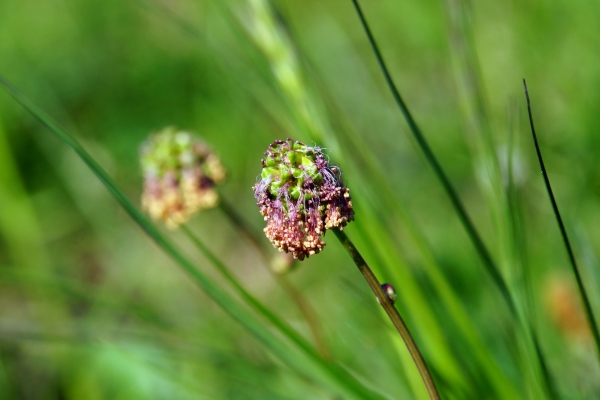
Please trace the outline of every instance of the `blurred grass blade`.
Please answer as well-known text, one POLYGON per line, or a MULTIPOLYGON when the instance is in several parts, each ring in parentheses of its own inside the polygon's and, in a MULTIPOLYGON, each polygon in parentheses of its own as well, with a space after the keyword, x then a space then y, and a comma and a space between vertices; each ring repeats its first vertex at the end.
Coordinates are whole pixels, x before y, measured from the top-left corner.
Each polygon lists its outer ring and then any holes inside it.
POLYGON ((584 285, 582 279, 566 230, 555 199, 543 160, 536 135, 529 97, 528 91, 525 79, 523 79, 524 88, 527 104, 528 113, 532 136, 536 151, 537 156, 541 169, 548 195, 552 205, 553 211, 559 226, 564 245, 568 254, 569 260, 578 288, 584 307, 589 326, 592 331, 598 358, 600 362, 600 335, 589 298, 584 285))
MULTIPOLYGON (((285 86, 282 91, 288 99, 290 104, 296 104, 291 110, 311 110, 310 117, 306 125, 313 124, 319 128, 318 135, 314 135, 315 131, 308 130, 309 137, 318 142, 323 142, 335 157, 336 161, 349 168, 367 164, 364 159, 369 159, 364 145, 357 145, 355 154, 349 158, 341 146, 347 146, 349 139, 347 129, 342 129, 346 134, 335 134, 338 130, 332 128, 326 116, 319 111, 318 97, 314 96, 303 77, 299 62, 307 62, 296 50, 297 44, 285 28, 287 24, 282 15, 274 16, 275 12, 269 2, 257 1, 254 5, 253 12, 255 24, 263 27, 259 32, 269 32, 268 38, 262 38, 269 43, 278 43, 279 52, 262 51, 275 72, 283 59, 288 60, 289 71, 293 71, 294 79, 299 85, 292 85, 294 91, 285 86), (286 57, 275 57, 273 53, 285 53, 286 57)), ((396 282, 402 282, 402 290, 400 294, 410 306, 410 312, 415 316, 414 321, 418 331, 427 332, 429 339, 424 347, 428 347, 428 353, 438 373, 455 388, 460 387, 464 389, 469 386, 463 374, 461 365, 457 363, 440 323, 414 277, 407 268, 403 268, 402 256, 398 254, 399 260, 386 256, 386 262, 372 267, 382 267, 388 276, 393 276, 396 282), (397 268, 385 268, 386 265, 395 265, 397 268)), ((371 235, 378 238, 379 251, 389 254, 393 245, 381 245, 381 242, 389 243, 389 236, 381 233, 386 232, 386 227, 376 221, 373 214, 363 219, 370 222, 357 232, 365 241, 369 241, 371 235)), ((372 168, 367 179, 359 179, 365 172, 357 168, 349 176, 360 182, 357 186, 377 188, 369 192, 376 193, 383 188, 390 192, 389 182, 385 179, 381 169, 372 168)), ((501 391, 512 386, 503 381, 501 374, 495 371, 489 374, 491 382, 496 382, 501 391)), ((378 210, 385 209, 396 214, 402 214, 399 204, 390 204, 380 207, 380 203, 367 205, 378 210)), ((405 357, 403 345, 396 347, 401 358, 405 357)), ((420 389, 418 380, 413 390, 418 393, 420 389)), ((473 351, 485 358, 485 351, 473 351)), ((260 38, 254 38, 262 50, 260 38)), ((323 95, 321 82, 317 85, 323 95)), ((359 201, 362 205, 370 202, 359 201)), ((486 366, 494 366, 488 362, 486 366)), ((284 83, 278 81, 281 87, 284 83)), ((386 201, 390 196, 384 196, 386 201)), ((395 347, 397 342, 393 339, 395 347)))
MULTIPOLYGON (((498 367, 475 327, 455 290, 444 277, 441 268, 416 225, 404 202, 399 199, 386 176, 385 169, 364 140, 356 132, 353 125, 343 119, 341 111, 326 88, 327 86, 307 59, 304 56, 301 60, 306 63, 313 79, 317 81, 320 95, 324 98, 332 113, 338 117, 335 128, 325 133, 324 140, 334 134, 339 135, 339 142, 344 146, 340 154, 351 154, 353 162, 345 168, 356 168, 347 176, 352 176, 358 187, 370 188, 354 195, 361 196, 365 193, 378 193, 378 196, 356 200, 364 207, 360 214, 371 213, 365 219, 368 223, 356 231, 363 243, 364 252, 380 247, 381 258, 386 258, 387 262, 378 261, 372 266, 383 265, 385 274, 403 282, 403 288, 407 287, 407 278, 398 276, 400 270, 409 269, 397 243, 393 243, 389 239, 394 236, 395 226, 379 222, 375 210, 386 210, 387 221, 401 221, 398 225, 402 226, 407 234, 407 245, 417 250, 423 259, 421 264, 447 308, 447 311, 463 334, 467 345, 471 347, 470 353, 475 354, 490 382, 496 389, 497 393, 502 393, 502 398, 518 398, 518 392, 498 367), (396 265, 393 269, 385 268, 386 265, 396 265)), ((448 345, 440 346, 447 340, 429 340, 427 344, 432 343, 432 355, 451 362, 435 363, 436 373, 444 373, 445 379, 451 379, 454 388, 465 383, 464 376, 458 373, 460 367, 453 363, 454 359, 446 357, 448 345)), ((411 296, 411 308, 416 308, 419 316, 417 321, 421 322, 432 309, 424 303, 422 307, 415 307, 411 296)), ((443 336, 440 330, 430 326, 424 329, 432 335, 433 330, 443 336)), ((361 224, 358 219, 355 224, 361 224)), ((413 279, 409 273, 408 279, 413 279)))
MULTIPOLYGON (((523 330, 518 340, 522 341, 521 347, 524 351, 521 357, 539 360, 539 365, 522 364, 522 375, 527 386, 533 389, 538 387, 537 380, 544 383, 538 389, 546 388, 548 393, 552 391, 545 360, 534 329, 530 303, 531 289, 525 264, 519 257, 519 233, 516 225, 519 221, 513 209, 518 206, 514 197, 514 189, 511 175, 512 171, 510 163, 512 155, 510 145, 507 151, 509 162, 508 186, 505 185, 499 159, 499 149, 495 140, 498 136, 491 122, 488 109, 488 103, 472 29, 472 11, 463 0, 446 0, 445 5, 449 29, 448 38, 452 56, 454 74, 462 116, 465 138, 471 150, 473 167, 477 182, 489 208, 489 213, 493 222, 499 267, 504 276, 518 309, 520 325, 515 327, 523 330)), ((541 390, 538 395, 544 396, 541 390)))
POLYGON ((429 163, 440 181, 469 237, 473 243, 485 266, 501 293, 512 314, 517 315, 516 307, 508 289, 507 285, 479 234, 476 230, 454 188, 415 121, 409 111, 393 81, 357 0, 352 0, 376 57, 379 65, 384 75, 387 84, 392 93, 394 99, 406 120, 414 137, 429 163))
MULTIPOLYGON (((221 196, 218 206, 224 214, 237 229, 240 234, 258 251, 263 261, 263 266, 292 300, 303 317, 312 334, 318 355, 325 360, 331 360, 331 355, 324 337, 318 320, 312 307, 303 294, 289 282, 283 274, 275 273, 270 264, 272 263, 270 251, 265 245, 266 241, 260 240, 259 231, 252 228, 250 224, 245 220, 225 198, 221 196)), ((192 242, 194 242, 200 251, 204 254, 206 248, 187 226, 183 225, 184 232, 192 242)), ((226 279, 233 279, 232 285, 238 286, 252 298, 230 273, 225 265, 221 265, 221 272, 226 279)), ((263 306, 258 303, 259 308, 263 306)), ((295 335, 295 330, 291 332, 295 335)))
POLYGON ((204 244, 186 225, 181 225, 180 228, 184 234, 216 268, 219 272, 231 285, 245 302, 251 306, 257 312, 262 315, 288 337, 292 341, 306 352, 311 354, 312 357, 318 358, 317 354, 310 345, 287 324, 269 310, 244 288, 231 272, 204 244))
POLYGON ((276 356, 302 375, 318 382, 343 395, 344 398, 359 398, 382 399, 383 397, 367 388, 342 368, 334 364, 329 364, 302 348, 291 346, 269 330, 264 324, 216 285, 176 249, 144 215, 135 207, 104 169, 88 154, 82 146, 63 130, 47 115, 0 75, 0 83, 9 94, 53 133, 58 139, 71 148, 102 182, 119 203, 132 218, 194 281, 200 288, 231 316, 245 327, 276 356))

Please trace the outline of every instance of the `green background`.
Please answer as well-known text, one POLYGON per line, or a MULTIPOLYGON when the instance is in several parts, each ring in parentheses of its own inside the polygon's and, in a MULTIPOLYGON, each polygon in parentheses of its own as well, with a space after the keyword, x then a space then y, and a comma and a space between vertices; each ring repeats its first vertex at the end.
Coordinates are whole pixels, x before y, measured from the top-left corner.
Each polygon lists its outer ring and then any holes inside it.
MULTIPOLYGON (((600 191, 598 167, 600 72, 600 5, 592 1, 447 2, 424 0, 363 2, 364 10, 401 93, 450 178, 520 304, 527 304, 526 319, 539 335, 542 351, 562 399, 600 397, 599 371, 594 343, 588 331, 556 322, 556 303, 574 305, 565 312, 576 321, 583 320, 576 288, 531 142, 521 78, 527 78, 538 134, 551 181, 594 307, 599 303, 600 191), (493 191, 485 166, 496 161, 500 175, 493 191), (507 215, 500 210, 509 200, 516 204, 507 215), (484 134, 487 150, 477 145, 484 134)), ((130 399, 134 398, 279 399, 336 398, 329 390, 288 368, 197 288, 119 206, 78 157, 8 95, 0 93, 0 397, 34 399, 130 399)), ((248 30, 253 17, 247 2, 90 0, 85 2, 0 1, 0 73, 74 136, 111 175, 137 205, 143 187, 138 162, 138 146, 152 131, 172 124, 199 133, 221 158, 230 176, 220 192, 257 231, 264 225, 250 190, 260 172, 262 154, 273 140, 291 137, 312 144, 314 139, 299 122, 294 103, 273 75, 269 62, 248 30)), ((393 283, 400 296, 397 305, 433 370, 444 398, 510 398, 503 385, 526 398, 537 397, 526 372, 532 362, 518 344, 519 325, 510 314, 393 101, 350 1, 286 1, 276 1, 280 33, 291 38, 289 51, 297 53, 306 95, 325 128, 322 144, 342 170, 354 201, 357 219, 346 230, 383 282, 393 283), (424 263, 430 264, 470 322, 468 329, 452 318, 449 304, 424 263), (505 380, 494 387, 474 349, 487 353, 505 380), (465 344, 462 328, 480 337, 480 347, 465 344), (424 246, 415 243, 414 230, 424 246)), ((423 398, 419 379, 402 363, 407 359, 358 271, 331 233, 323 253, 302 262, 287 277, 313 307, 334 361, 356 374, 361 382, 391 398, 423 398)), ((243 285, 311 341, 310 331, 291 299, 266 270, 258 254, 223 213, 213 209, 194 217, 189 226, 242 281, 243 285)), ((181 232, 164 231, 218 286, 223 283, 181 232)))

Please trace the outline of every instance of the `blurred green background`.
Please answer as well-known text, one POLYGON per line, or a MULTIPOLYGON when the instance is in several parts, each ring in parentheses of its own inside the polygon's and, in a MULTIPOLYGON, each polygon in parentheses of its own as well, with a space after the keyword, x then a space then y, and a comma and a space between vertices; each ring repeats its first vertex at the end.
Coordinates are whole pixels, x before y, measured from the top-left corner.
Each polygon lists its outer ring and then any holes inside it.
MULTIPOLYGON (((595 308, 599 306, 600 201, 599 168, 600 4, 583 1, 460 2, 462 1, 363 2, 364 10, 402 94, 450 178, 536 332, 561 399, 600 398, 600 371, 562 242, 543 185, 529 131, 521 78, 527 78, 538 133, 553 187, 595 308), (497 182, 489 182, 489 164, 497 163, 497 182)), ((288 368, 206 297, 125 213, 82 162, 7 94, 0 94, 0 399, 277 399, 338 398, 327 389, 288 368)), ((229 179, 220 192, 259 231, 264 225, 250 190, 260 172, 260 158, 271 141, 290 137, 310 143, 315 139, 300 122, 289 95, 272 73, 272 65, 251 33, 254 15, 246 1, 84 1, 0 1, 0 73, 77 138, 138 205, 143 185, 138 163, 138 145, 154 130, 171 124, 200 133, 227 166, 229 179)), ((382 280, 393 284, 400 295, 397 305, 433 370, 445 398, 510 398, 510 392, 529 399, 537 396, 525 371, 534 363, 518 344, 519 328, 485 270, 440 185, 416 145, 383 80, 351 1, 274 1, 277 24, 297 56, 307 99, 324 125, 324 146, 343 170, 354 201, 357 221, 346 229, 382 280), (451 307, 469 318, 462 324, 451 307), (503 380, 494 384, 494 367, 503 380)), ((287 277, 313 307, 333 360, 359 377, 360 382, 390 398, 424 398, 418 382, 366 284, 331 233, 323 253, 299 264, 287 277)), ((223 214, 216 209, 196 216, 189 225, 233 271, 247 288, 310 340, 308 325, 288 296, 261 265, 261 258, 223 214)), ((199 267, 212 275, 212 269, 182 234, 164 230, 199 267)))

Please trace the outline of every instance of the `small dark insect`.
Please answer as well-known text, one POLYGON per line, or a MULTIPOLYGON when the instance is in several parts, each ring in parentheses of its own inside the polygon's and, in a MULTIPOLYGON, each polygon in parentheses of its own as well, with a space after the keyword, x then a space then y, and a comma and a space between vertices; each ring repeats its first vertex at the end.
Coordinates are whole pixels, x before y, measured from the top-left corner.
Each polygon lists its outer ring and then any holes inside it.
POLYGON ((393 304, 395 303, 396 297, 397 297, 396 292, 393 286, 387 283, 381 284, 381 288, 387 297, 391 302, 393 304))

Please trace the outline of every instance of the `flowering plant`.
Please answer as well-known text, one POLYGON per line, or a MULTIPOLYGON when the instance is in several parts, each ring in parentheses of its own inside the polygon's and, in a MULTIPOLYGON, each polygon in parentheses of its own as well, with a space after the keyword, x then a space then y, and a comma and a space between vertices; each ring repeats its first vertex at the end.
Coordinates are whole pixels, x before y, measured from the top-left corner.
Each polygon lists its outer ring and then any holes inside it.
POLYGON ((267 223, 264 231, 269 240, 281 251, 289 252, 297 259, 302 260, 321 251, 325 245, 322 237, 327 229, 342 228, 355 217, 348 188, 344 186, 339 168, 331 166, 319 147, 312 147, 291 139, 285 141, 277 140, 270 145, 262 162, 262 169, 260 180, 253 188, 260 211, 267 223))
POLYGON ((223 183, 225 179, 225 171, 219 159, 199 138, 188 132, 179 130, 173 127, 168 127, 154 133, 141 147, 141 164, 144 176, 144 191, 142 197, 142 206, 150 215, 153 219, 165 222, 168 227, 175 228, 188 220, 191 215, 198 211, 215 207, 220 199, 214 185, 223 183))

